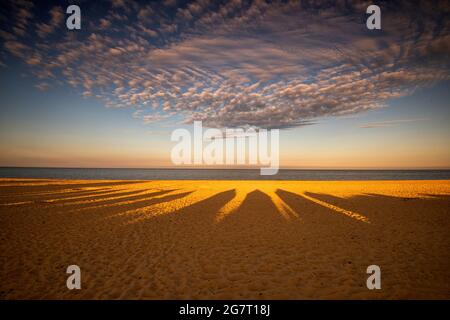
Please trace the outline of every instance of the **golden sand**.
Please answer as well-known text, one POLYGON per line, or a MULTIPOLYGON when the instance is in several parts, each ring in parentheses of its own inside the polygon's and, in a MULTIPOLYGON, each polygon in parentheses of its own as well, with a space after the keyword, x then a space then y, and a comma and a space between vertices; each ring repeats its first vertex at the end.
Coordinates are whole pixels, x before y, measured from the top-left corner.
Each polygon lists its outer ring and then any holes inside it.
POLYGON ((266 181, 91 181, 0 179, 0 299, 307 299, 311 298, 328 299, 431 298, 450 299, 450 181, 342 181, 338 182, 266 181), (380 265, 382 290, 368 290, 366 286, 366 267, 373 264, 380 265), (66 286, 66 268, 73 263, 81 267, 81 290, 68 290, 66 286))

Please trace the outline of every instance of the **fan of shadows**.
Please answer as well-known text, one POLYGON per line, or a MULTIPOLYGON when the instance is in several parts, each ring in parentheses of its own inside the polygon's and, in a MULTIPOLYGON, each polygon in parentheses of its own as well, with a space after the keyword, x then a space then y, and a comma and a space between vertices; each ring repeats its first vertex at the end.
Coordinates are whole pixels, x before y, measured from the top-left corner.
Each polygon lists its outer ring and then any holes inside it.
POLYGON ((333 205, 330 201, 312 193, 298 194, 283 190, 277 189, 275 193, 283 203, 301 218, 287 220, 270 196, 257 189, 248 193, 238 207, 227 214, 219 222, 217 218, 223 208, 236 197, 236 189, 231 189, 213 195, 207 198, 168 213, 151 215, 144 214, 120 215, 123 211, 146 206, 150 207, 154 204, 169 202, 188 196, 191 192, 182 193, 136 203, 118 207, 112 216, 121 220, 123 226, 131 228, 136 224, 140 225, 140 229, 152 230, 156 233, 160 233, 162 229, 167 233, 173 232, 177 233, 177 239, 181 241, 192 241, 192 239, 209 238, 213 237, 215 233, 221 233, 236 239, 247 239, 260 234, 265 234, 265 238, 281 238, 290 233, 297 233, 299 227, 318 218, 323 227, 330 228, 334 222, 361 223, 368 222, 368 218, 364 215, 348 209, 344 209, 345 205, 333 205))
MULTIPOLYGON (((117 258, 114 266, 141 266, 142 272, 146 275, 145 286, 151 286, 151 291, 173 294, 182 286, 188 294, 202 292, 206 287, 210 290, 226 290, 238 299, 238 290, 234 289, 235 284, 246 286, 250 283, 264 288, 272 286, 259 282, 258 274, 264 273, 270 280, 278 277, 277 271, 293 272, 290 266, 296 263, 303 269, 310 267, 304 259, 308 254, 318 256, 325 263, 336 263, 334 253, 339 252, 339 260, 352 256, 353 265, 362 265, 363 261, 355 256, 367 249, 365 241, 366 231, 373 226, 351 218, 344 212, 360 213, 361 206, 349 206, 350 200, 312 193, 298 194, 278 189, 275 193, 302 218, 285 220, 270 196, 258 189, 247 194, 240 205, 218 222, 216 218, 221 209, 236 197, 236 189, 231 189, 211 195, 207 198, 165 214, 148 216, 124 215, 113 223, 122 222, 115 235, 115 239, 122 239, 132 251, 117 258), (246 278, 240 278, 241 274, 253 275, 246 278), (146 261, 143 267, 142 261, 146 261)), ((169 202, 178 194, 157 198, 159 202, 169 202)), ((364 217, 374 218, 369 209, 364 211, 364 217)), ((384 247, 380 246, 377 252, 385 252, 384 247)), ((110 243, 110 239, 105 236, 104 243, 110 243)))
MULTIPOLYGON (((172 220, 172 217, 176 216, 176 220, 180 223, 185 223, 189 224, 192 221, 202 222, 202 227, 213 226, 223 226, 234 225, 234 228, 247 228, 254 229, 260 226, 266 230, 278 224, 288 222, 301 222, 302 219, 291 219, 286 216, 285 208, 288 208, 292 215, 298 218, 300 214, 306 216, 312 212, 316 212, 318 207, 322 212, 333 213, 362 222, 369 222, 368 218, 360 213, 342 208, 320 199, 316 194, 310 193, 298 194, 279 189, 271 196, 257 189, 246 194, 244 199, 240 202, 236 208, 230 210, 218 219, 219 215, 223 214, 222 209, 233 200, 236 201, 236 190, 232 189, 218 193, 208 198, 168 213, 163 214, 160 218, 172 220)), ((130 222, 140 222, 148 218, 144 216, 140 216, 130 222)), ((165 199, 157 202, 169 202, 174 199, 165 199)))
MULTIPOLYGON (((269 195, 259 190, 249 192, 238 207, 217 222, 217 216, 223 207, 236 197, 236 190, 232 189, 218 193, 198 202, 169 213, 138 219, 122 224, 119 237, 126 238, 130 247, 141 248, 138 260, 148 256, 146 270, 149 275, 149 282, 170 295, 177 291, 178 285, 167 280, 174 274, 183 281, 186 292, 193 294, 201 292, 206 284, 211 291, 226 292, 238 299, 239 293, 235 286, 252 287, 265 289, 273 287, 265 282, 269 279, 275 279, 277 275, 276 271, 291 272, 290 263, 299 259, 300 248, 310 248, 309 244, 314 242, 316 234, 310 235, 305 234, 305 225, 301 219, 286 220, 269 195), (166 279, 162 284, 157 285, 158 279, 166 279)), ((251 293, 250 297, 255 297, 260 293, 251 293)), ((127 259, 128 265, 132 261, 127 259)), ((207 297, 214 297, 213 293, 207 297)))
POLYGON ((239 206, 228 214, 218 222, 217 217, 221 210, 228 203, 236 197, 236 189, 231 189, 213 195, 207 198, 169 213, 148 217, 134 217, 134 220, 129 220, 131 217, 123 217, 133 225, 137 223, 147 225, 143 228, 153 228, 156 224, 159 230, 163 229, 167 231, 171 230, 177 233, 177 239, 181 241, 190 241, 201 238, 210 238, 219 232, 231 235, 244 235, 246 238, 248 235, 276 233, 281 236, 280 228, 288 228, 292 230, 287 221, 279 211, 270 197, 266 194, 259 190, 255 190, 247 194, 245 198, 239 206))
MULTIPOLYGON (((114 239, 121 243, 125 240, 127 248, 132 248, 131 252, 116 258, 115 266, 125 265, 138 268, 142 268, 141 272, 147 276, 145 283, 156 294, 175 294, 182 286, 188 294, 200 293, 207 286, 208 290, 220 292, 226 291, 234 297, 239 298, 239 290, 234 286, 237 284, 246 288, 250 285, 258 288, 274 290, 272 286, 263 281, 278 278, 278 270, 287 273, 292 272, 291 265, 301 260, 306 251, 314 247, 319 255, 327 253, 311 245, 323 238, 342 236, 343 232, 327 230, 328 234, 319 232, 305 233, 310 226, 301 219, 285 219, 270 196, 260 190, 254 190, 248 193, 237 208, 217 222, 217 216, 223 207, 236 197, 237 189, 231 189, 211 195, 207 198, 174 211, 159 215, 133 214, 123 215, 109 222, 121 227, 115 229, 114 239), (142 260, 146 262, 143 268, 142 260), (174 278, 179 280, 170 281, 174 278)), ((98 243, 110 243, 111 241, 105 232, 96 236, 103 237, 98 243)), ((299 213, 304 213, 305 207, 297 207, 289 205, 299 213)), ((285 194, 278 192, 284 201, 289 204, 285 194)), ((167 202, 171 201, 167 197, 159 198, 167 202)), ((311 205, 318 205, 302 198, 311 205)), ((251 297, 257 297, 255 292, 251 297)), ((329 224, 324 226, 330 228, 329 224)))
MULTIPOLYGON (((255 190, 247 194, 241 205, 219 222, 217 220, 217 216, 221 209, 236 196, 236 189, 231 189, 213 195, 205 199, 166 214, 152 216, 148 218, 136 218, 130 221, 130 216, 122 216, 131 223, 123 223, 124 233, 142 233, 139 238, 148 238, 143 234, 157 235, 158 243, 147 243, 149 249, 154 252, 161 251, 161 246, 165 247, 157 260, 162 261, 167 254, 173 255, 178 252, 182 255, 187 252, 192 252, 196 248, 214 248, 219 249, 225 247, 238 250, 243 249, 242 254, 248 251, 248 247, 261 245, 266 241, 270 241, 274 238, 284 238, 286 234, 294 231, 295 223, 287 223, 272 201, 270 197, 259 190, 255 190)), ((154 269, 161 262, 155 262, 154 269)))

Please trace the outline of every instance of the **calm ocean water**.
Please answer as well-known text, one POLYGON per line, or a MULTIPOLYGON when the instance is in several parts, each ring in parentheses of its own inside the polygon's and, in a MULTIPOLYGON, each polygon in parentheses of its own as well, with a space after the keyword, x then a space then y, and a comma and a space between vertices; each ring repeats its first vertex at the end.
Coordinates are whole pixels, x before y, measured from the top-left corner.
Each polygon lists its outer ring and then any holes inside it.
POLYGON ((4 167, 0 169, 0 178, 43 178, 66 179, 99 179, 122 180, 450 180, 450 170, 304 170, 284 169, 279 171, 277 175, 271 176, 260 176, 259 170, 235 169, 123 169, 87 168, 16 168, 4 167))

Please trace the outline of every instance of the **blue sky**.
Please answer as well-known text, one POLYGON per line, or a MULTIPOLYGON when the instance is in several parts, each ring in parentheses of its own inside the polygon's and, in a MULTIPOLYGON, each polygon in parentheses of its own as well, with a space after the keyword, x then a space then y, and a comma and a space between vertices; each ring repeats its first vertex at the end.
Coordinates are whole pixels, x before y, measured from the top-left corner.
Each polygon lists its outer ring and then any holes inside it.
POLYGON ((190 128, 192 121, 201 120, 208 127, 240 127, 281 128, 280 162, 283 167, 317 168, 450 168, 449 125, 449 24, 441 17, 442 11, 422 3, 420 18, 402 2, 382 3, 382 31, 369 32, 364 23, 366 3, 356 1, 344 8, 317 1, 304 5, 297 1, 273 3, 241 1, 213 2, 205 1, 173 1, 149 3, 131 1, 126 7, 121 1, 79 2, 82 12, 82 31, 65 30, 65 5, 57 2, 28 4, 26 0, 7 4, 12 15, 1 20, 2 49, 0 59, 1 166, 126 167, 149 167, 170 166, 170 131, 180 127, 190 128))

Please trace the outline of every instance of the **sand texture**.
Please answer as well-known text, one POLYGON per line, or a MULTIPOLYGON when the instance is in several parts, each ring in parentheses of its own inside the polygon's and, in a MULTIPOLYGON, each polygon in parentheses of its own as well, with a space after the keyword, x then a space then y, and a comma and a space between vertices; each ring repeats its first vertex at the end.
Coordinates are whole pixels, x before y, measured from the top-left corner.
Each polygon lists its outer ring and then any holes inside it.
POLYGON ((311 299, 450 299, 450 181, 342 181, 338 182, 260 181, 73 181, 55 180, 0 179, 0 299, 311 299), (368 290, 366 286, 366 267, 373 264, 381 266, 382 290, 368 290), (68 290, 66 286, 66 267, 73 264, 80 265, 82 290, 68 290))

